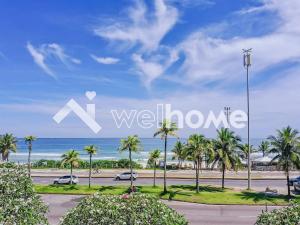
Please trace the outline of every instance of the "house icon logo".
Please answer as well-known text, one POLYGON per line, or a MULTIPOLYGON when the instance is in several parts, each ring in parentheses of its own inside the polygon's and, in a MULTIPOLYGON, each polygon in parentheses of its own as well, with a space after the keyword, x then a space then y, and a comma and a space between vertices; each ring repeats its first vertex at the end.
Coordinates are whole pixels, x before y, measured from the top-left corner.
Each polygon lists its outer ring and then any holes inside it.
MULTIPOLYGON (((76 114, 94 133, 98 133, 102 128, 97 122, 95 119, 95 104, 87 104, 86 106, 86 110, 83 108, 72 98, 53 116, 54 121, 59 124, 72 112, 76 114)), ((85 94, 88 100, 92 101, 96 96, 96 92, 94 91, 87 91, 85 94)))

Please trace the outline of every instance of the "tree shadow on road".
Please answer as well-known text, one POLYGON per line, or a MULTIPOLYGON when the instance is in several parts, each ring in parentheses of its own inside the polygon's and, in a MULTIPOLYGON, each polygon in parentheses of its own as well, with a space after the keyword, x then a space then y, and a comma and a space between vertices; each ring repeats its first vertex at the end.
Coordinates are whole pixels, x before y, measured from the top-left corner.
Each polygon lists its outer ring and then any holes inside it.
POLYGON ((278 203, 278 200, 282 200, 288 202, 288 200, 287 196, 283 195, 271 196, 267 196, 265 193, 261 192, 257 193, 257 192, 244 191, 236 195, 240 196, 242 199, 251 200, 256 203, 265 203, 269 202, 275 205, 279 204, 278 203))
MULTIPOLYGON (((227 190, 229 189, 222 189, 221 187, 217 187, 208 185, 202 186, 201 184, 199 191, 212 192, 223 192, 227 190)), ((195 185, 171 185, 170 187, 173 189, 182 189, 184 191, 196 191, 196 189, 195 185)))

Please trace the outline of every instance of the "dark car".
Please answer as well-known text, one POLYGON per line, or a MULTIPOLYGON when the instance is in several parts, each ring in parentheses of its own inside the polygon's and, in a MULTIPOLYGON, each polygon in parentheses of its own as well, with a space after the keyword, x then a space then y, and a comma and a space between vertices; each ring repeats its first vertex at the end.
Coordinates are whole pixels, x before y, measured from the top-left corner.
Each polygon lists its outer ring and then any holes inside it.
POLYGON ((298 177, 290 179, 289 180, 289 186, 293 186, 294 184, 294 182, 296 182, 300 181, 300 176, 298 176, 298 177))

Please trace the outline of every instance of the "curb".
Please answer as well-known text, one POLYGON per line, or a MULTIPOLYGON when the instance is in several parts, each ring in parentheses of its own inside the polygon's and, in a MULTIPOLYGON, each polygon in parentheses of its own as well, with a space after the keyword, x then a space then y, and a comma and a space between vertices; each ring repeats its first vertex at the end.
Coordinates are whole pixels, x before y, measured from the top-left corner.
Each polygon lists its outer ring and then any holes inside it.
MULTIPOLYGON (((58 175, 31 175, 31 177, 36 178, 56 178, 64 175, 60 174, 56 174, 58 175)), ((276 177, 278 178, 251 178, 251 180, 286 180, 286 178, 280 178, 276 177)), ((167 179, 174 179, 191 180, 196 178, 194 177, 167 177, 167 179)), ((218 180, 222 178, 220 177, 201 177, 198 179, 202 180, 206 179, 207 180, 218 180)), ((92 176, 93 179, 110 178, 115 178, 115 176, 92 176)), ((249 180, 246 178, 240 178, 230 177, 226 178, 225 176, 225 180, 249 180)), ((153 179, 153 177, 147 176, 140 176, 137 178, 148 179, 153 179)), ((89 178, 88 176, 84 175, 79 175, 78 178, 89 178)), ((155 177, 158 179, 163 179, 163 177, 155 177)))

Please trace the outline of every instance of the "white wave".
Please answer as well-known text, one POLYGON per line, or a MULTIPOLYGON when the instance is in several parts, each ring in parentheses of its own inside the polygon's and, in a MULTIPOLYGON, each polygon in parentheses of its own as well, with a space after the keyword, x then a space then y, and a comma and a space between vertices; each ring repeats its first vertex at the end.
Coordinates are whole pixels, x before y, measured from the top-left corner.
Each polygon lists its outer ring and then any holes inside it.
MULTIPOLYGON (((31 153, 31 156, 43 156, 48 157, 46 156, 51 157, 57 157, 57 156, 59 157, 63 154, 61 153, 62 154, 58 153, 31 153)), ((11 156, 28 156, 28 153, 11 153, 11 156)))

